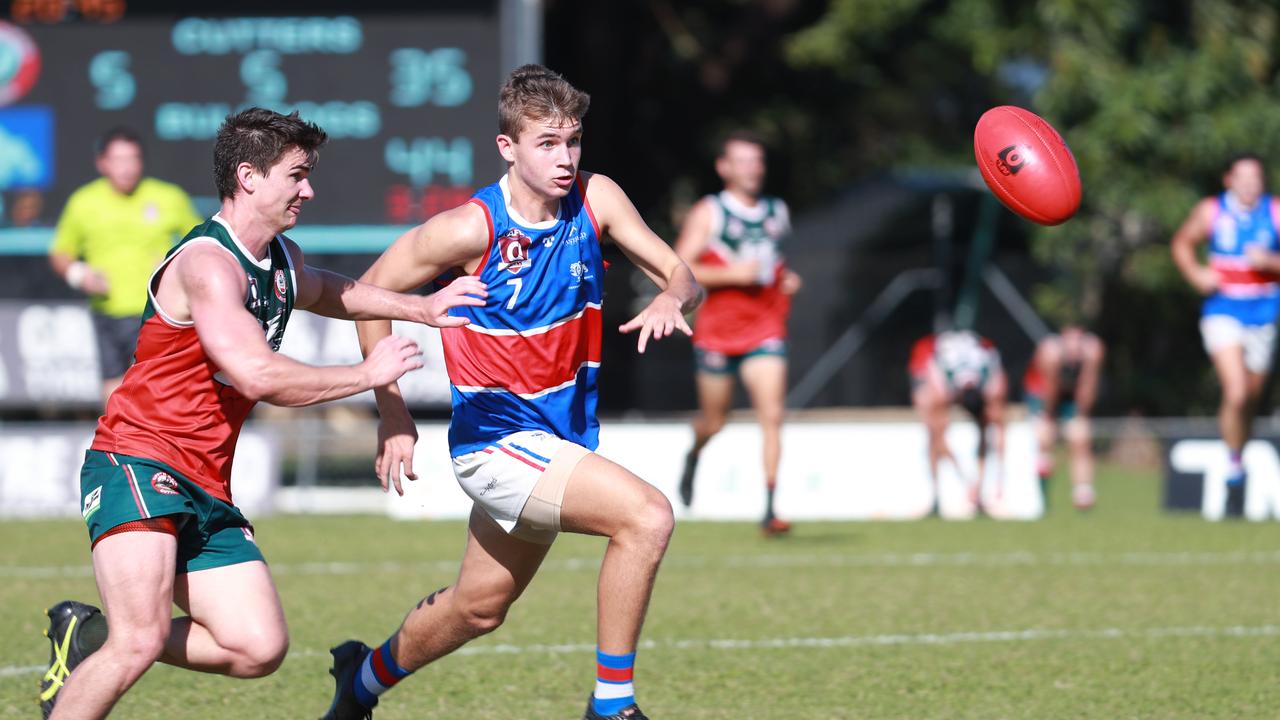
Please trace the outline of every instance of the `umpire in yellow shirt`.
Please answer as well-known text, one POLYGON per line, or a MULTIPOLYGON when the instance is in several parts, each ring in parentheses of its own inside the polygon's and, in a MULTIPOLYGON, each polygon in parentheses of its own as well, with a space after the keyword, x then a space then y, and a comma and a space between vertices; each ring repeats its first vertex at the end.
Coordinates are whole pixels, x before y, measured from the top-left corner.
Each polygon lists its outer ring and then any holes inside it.
POLYGON ((175 185, 143 176, 143 150, 140 138, 128 128, 116 128, 106 133, 97 143, 95 165, 101 177, 76 190, 70 197, 59 219, 49 254, 51 266, 72 288, 82 291, 89 297, 101 372, 103 402, 111 394, 132 362, 151 273, 175 242, 201 221, 185 191, 175 185))

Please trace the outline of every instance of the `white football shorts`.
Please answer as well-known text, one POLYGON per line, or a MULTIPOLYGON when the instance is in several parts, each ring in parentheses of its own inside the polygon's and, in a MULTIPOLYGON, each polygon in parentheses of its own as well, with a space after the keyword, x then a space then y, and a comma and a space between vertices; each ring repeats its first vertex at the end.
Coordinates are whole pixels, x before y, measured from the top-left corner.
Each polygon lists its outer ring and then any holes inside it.
POLYGON ((465 493, 510 535, 538 544, 551 544, 560 530, 560 511, 569 477, 578 462, 590 452, 585 448, 543 431, 521 431, 505 437, 484 449, 452 458, 455 476, 465 493))
POLYGON ((1224 347, 1238 345, 1243 348, 1245 365, 1250 372, 1261 374, 1269 371, 1276 341, 1276 330, 1274 324, 1256 325, 1246 325, 1233 316, 1215 314, 1202 317, 1200 327, 1205 349, 1211 354, 1224 347))

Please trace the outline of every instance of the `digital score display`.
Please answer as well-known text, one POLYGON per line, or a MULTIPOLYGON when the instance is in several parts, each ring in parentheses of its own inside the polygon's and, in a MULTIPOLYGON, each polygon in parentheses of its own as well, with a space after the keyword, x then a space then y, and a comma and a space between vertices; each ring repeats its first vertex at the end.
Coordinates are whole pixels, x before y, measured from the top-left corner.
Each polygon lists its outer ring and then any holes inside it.
POLYGON ((429 14, 392 13, 279 17, 192 16, 183 18, 126 14, 112 22, 27 23, 15 26, 30 36, 39 55, 39 72, 33 86, 0 113, 47 108, 53 141, 44 186, 48 206, 59 208, 73 189, 93 178, 93 141, 111 127, 125 125, 141 133, 146 143, 147 175, 179 184, 195 197, 216 198, 212 173, 213 139, 225 115, 253 105, 288 112, 295 110, 327 130, 330 140, 312 177, 317 196, 303 211, 304 224, 411 224, 466 200, 476 188, 496 180, 503 166, 495 150, 497 90, 501 82, 499 21, 495 4, 477 4, 429 14))

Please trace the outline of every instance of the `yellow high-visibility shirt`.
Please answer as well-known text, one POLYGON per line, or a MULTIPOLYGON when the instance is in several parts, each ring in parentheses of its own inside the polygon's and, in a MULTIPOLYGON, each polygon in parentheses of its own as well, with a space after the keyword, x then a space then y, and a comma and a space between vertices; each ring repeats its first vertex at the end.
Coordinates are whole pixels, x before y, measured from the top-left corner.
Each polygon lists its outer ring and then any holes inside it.
POLYGON ((124 195, 116 191, 105 178, 99 178, 78 189, 70 196, 56 227, 51 251, 80 259, 103 274, 111 287, 107 295, 90 297, 91 309, 115 317, 141 316, 147 301, 147 284, 152 273, 169 249, 193 227, 201 223, 188 195, 176 185, 150 178, 143 178, 132 194, 124 195))

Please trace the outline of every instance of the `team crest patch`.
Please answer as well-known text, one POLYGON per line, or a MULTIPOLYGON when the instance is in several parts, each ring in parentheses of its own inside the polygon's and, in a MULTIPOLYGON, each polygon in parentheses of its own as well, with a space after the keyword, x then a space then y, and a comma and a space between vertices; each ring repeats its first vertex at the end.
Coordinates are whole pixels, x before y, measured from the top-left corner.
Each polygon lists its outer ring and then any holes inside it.
POLYGON ((528 250, 532 240, 517 228, 511 228, 498 238, 499 251, 501 260, 499 268, 504 269, 514 274, 519 272, 530 265, 528 250))
POLYGON ((286 301, 287 285, 285 274, 283 270, 277 269, 274 275, 274 288, 277 299, 283 302, 286 301))
POLYGON ((164 472, 156 472, 151 479, 151 485, 158 493, 169 495, 178 495, 178 484, 174 477, 164 472))

